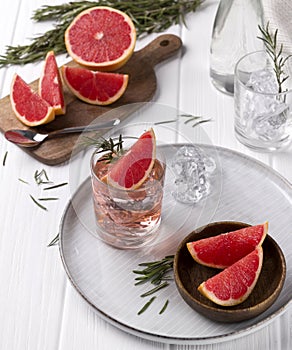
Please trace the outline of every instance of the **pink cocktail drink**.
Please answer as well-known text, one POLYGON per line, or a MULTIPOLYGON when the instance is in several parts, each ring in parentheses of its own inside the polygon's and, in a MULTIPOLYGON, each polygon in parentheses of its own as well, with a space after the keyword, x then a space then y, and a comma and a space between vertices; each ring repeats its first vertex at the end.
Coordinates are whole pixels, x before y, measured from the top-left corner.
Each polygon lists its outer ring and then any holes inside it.
POLYGON ((98 236, 111 245, 121 248, 136 248, 144 245, 153 239, 161 220, 161 211, 163 195, 163 189, 165 173, 165 163, 160 159, 155 159, 153 167, 146 179, 139 188, 130 190, 113 187, 107 183, 107 175, 110 168, 111 164, 108 160, 104 160, 100 154, 94 154, 91 162, 93 197, 94 207, 97 226, 97 232, 98 236))

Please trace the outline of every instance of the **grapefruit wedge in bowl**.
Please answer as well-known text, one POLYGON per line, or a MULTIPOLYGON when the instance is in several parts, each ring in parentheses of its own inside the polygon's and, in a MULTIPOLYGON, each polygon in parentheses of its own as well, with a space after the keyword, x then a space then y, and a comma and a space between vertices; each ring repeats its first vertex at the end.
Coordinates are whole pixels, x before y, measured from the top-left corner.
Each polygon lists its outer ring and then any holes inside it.
POLYGON ((263 224, 246 227, 233 231, 196 241, 187 243, 187 247, 194 260, 203 265, 216 268, 223 269, 230 266, 254 250, 254 249, 262 244, 266 236, 268 229, 268 221, 263 224))
POLYGON ((262 243, 256 246, 253 251, 224 270, 204 265, 196 261, 188 250, 187 243, 212 238, 219 235, 249 227, 251 226, 242 222, 226 221, 215 222, 199 228, 190 233, 180 244, 175 255, 174 264, 174 273, 176 285, 180 294, 186 303, 197 312, 212 320, 220 322, 238 322, 250 319, 255 317, 267 310, 277 299, 282 289, 285 280, 286 272, 286 265, 284 256, 282 250, 270 235, 266 234, 265 238, 262 243), (261 265, 261 248, 263 253, 261 265), (224 290, 227 282, 228 288, 224 290))

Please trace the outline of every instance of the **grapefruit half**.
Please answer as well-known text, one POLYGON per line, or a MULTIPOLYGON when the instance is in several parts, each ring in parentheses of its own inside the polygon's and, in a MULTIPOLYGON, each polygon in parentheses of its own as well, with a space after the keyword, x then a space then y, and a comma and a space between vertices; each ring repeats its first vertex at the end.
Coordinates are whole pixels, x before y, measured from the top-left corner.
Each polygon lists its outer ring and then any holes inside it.
POLYGON ((207 238, 192 242, 187 243, 187 248, 195 261, 203 265, 215 268, 223 269, 233 264, 254 250, 258 246, 262 244, 266 236, 268 229, 268 221, 263 224, 251 226, 234 231, 207 238))
POLYGON ((256 284, 261 271, 263 260, 263 251, 261 246, 258 246, 255 250, 250 253, 229 267, 202 283, 198 288, 199 292, 210 300, 219 305, 226 306, 233 306, 242 303, 250 295, 256 284))
POLYGON ((124 93, 128 84, 128 75, 124 74, 93 71, 84 68, 76 67, 62 66, 62 75, 65 82, 71 92, 79 99, 91 104, 100 105, 108 105, 119 99, 124 93))
POLYGON ((156 156, 156 140, 154 131, 151 127, 151 129, 143 133, 139 138, 124 155, 121 156, 110 168, 105 180, 106 180, 108 184, 114 187, 126 190, 131 190, 139 188, 145 181, 149 175, 153 167, 156 156))
POLYGON ((45 124, 50 122, 55 119, 55 113, 53 107, 51 106, 35 92, 31 88, 19 75, 15 74, 13 80, 12 79, 10 98, 12 108, 17 118, 24 124, 28 126, 35 126, 45 124))
POLYGON ((54 110, 56 115, 65 114, 65 105, 63 92, 63 88, 61 78, 57 64, 55 56, 53 51, 49 51, 46 56, 45 62, 43 67, 39 81, 39 95, 45 100, 52 106, 54 110))
POLYGON ((134 50, 136 41, 136 32, 135 27, 130 17, 125 13, 110 7, 99 6, 88 9, 82 12, 74 19, 65 32, 65 43, 67 51, 74 61, 88 68, 105 71, 110 71, 118 69, 126 63, 131 56, 134 50))

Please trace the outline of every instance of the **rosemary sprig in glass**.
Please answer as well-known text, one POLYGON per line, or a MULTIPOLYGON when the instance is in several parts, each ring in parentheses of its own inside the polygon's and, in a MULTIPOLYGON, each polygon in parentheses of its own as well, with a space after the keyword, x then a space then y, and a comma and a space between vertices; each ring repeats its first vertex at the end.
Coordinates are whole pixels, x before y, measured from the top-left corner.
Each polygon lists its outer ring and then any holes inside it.
MULTIPOLYGON (((173 268, 174 255, 169 255, 158 261, 147 262, 141 263, 138 265, 143 268, 140 270, 133 270, 133 274, 134 273, 140 276, 135 278, 135 285, 139 285, 145 283, 149 283, 155 286, 146 292, 139 296, 143 298, 151 295, 168 286, 169 282, 168 281, 173 279, 168 274, 173 268)), ((144 312, 154 300, 155 296, 154 296, 138 311, 138 315, 144 312)), ((159 313, 162 314, 166 309, 168 305, 169 301, 167 299, 159 313)))
POLYGON ((95 6, 109 6, 127 13, 132 19, 136 28, 138 37, 148 34, 161 32, 169 28, 171 25, 181 23, 185 24, 185 17, 187 13, 195 12, 199 6, 204 0, 127 0, 100 0, 98 1, 79 1, 66 3, 59 5, 45 5, 35 11, 32 16, 32 19, 38 22, 51 20, 56 22, 52 29, 32 39, 30 45, 7 46, 5 54, 0 56, 0 67, 15 64, 24 64, 34 62, 44 58, 48 51, 53 50, 56 55, 62 53, 66 52, 64 37, 65 30, 77 15, 82 11, 95 6))
POLYGON ((284 58, 282 55, 283 51, 283 43, 279 47, 277 37, 278 33, 278 29, 275 30, 274 34, 270 33, 269 22, 267 22, 266 27, 262 27, 259 25, 258 27, 263 37, 257 37, 264 42, 267 54, 269 55, 272 60, 274 64, 274 70, 276 78, 278 85, 278 91, 280 94, 283 90, 282 85, 290 76, 286 75, 283 69, 286 62, 292 55, 289 55, 284 58))
POLYGON ((109 138, 108 140, 102 137, 86 137, 88 136, 83 137, 83 141, 82 142, 83 146, 89 147, 90 146, 94 147, 97 149, 96 153, 100 153, 107 152, 100 160, 101 161, 108 160, 106 161, 110 162, 115 158, 123 153, 123 141, 121 133, 118 138, 109 138))

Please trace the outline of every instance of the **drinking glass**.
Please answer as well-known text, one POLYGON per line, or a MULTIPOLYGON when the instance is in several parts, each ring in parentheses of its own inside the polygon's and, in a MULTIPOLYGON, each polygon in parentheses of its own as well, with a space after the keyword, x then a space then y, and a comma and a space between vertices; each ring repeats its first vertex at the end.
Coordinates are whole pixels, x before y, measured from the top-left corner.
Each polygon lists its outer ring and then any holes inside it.
MULTIPOLYGON (((109 185, 105 179, 110 163, 102 161, 106 153, 98 150, 94 152, 91 158, 91 174, 93 194, 93 201, 97 227, 96 234, 105 242, 115 247, 123 249, 132 249, 144 246, 156 237, 161 220, 161 213, 165 172, 165 159, 161 150, 157 149, 155 162, 153 168, 145 182, 137 189, 130 190, 119 188, 109 185)), ((123 148, 127 149, 138 139, 130 138, 123 138, 123 148)))
POLYGON ((265 51, 257 51, 248 54, 241 58, 236 65, 235 70, 235 92, 234 96, 235 110, 235 134, 238 140, 246 146, 258 151, 271 151, 280 150, 286 147, 291 143, 292 133, 292 116, 291 112, 292 104, 292 58, 288 58, 285 64, 281 79, 288 77, 280 86, 276 77, 274 63, 265 51))

